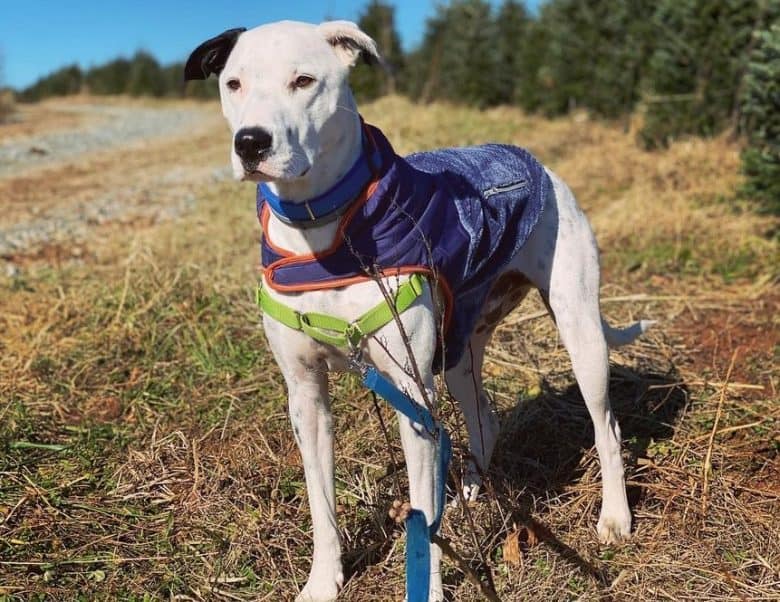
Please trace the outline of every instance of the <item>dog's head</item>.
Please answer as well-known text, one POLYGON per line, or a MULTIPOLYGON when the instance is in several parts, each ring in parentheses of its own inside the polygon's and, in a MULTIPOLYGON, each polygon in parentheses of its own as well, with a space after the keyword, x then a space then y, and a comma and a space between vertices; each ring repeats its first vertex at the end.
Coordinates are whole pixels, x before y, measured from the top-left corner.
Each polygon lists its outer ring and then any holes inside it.
POLYGON ((185 68, 185 79, 204 79, 213 73, 218 76, 222 109, 233 133, 231 161, 236 178, 258 181, 294 180, 306 175, 319 157, 336 148, 355 117, 355 106, 348 84, 349 69, 361 58, 372 64, 380 60, 375 42, 353 23, 345 21, 325 22, 319 25, 285 21, 262 26, 251 30, 231 29, 203 43, 191 53, 185 68))

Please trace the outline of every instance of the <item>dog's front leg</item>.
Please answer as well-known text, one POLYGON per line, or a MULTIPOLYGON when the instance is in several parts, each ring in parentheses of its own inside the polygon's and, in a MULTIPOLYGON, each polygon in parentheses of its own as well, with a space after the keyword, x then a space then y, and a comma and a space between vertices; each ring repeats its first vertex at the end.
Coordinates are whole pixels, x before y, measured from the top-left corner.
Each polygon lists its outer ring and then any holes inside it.
MULTIPOLYGON (((437 509, 437 488, 438 478, 446 479, 446 475, 437 475, 437 464, 436 459, 437 443, 432 435, 420 424, 412 421, 400 412, 396 412, 409 481, 409 500, 412 508, 422 511, 429 525, 433 522, 437 509)), ((430 567, 429 602, 438 602, 443 600, 443 594, 440 569, 441 549, 435 544, 430 545, 430 567)), ((421 405, 425 404, 419 385, 402 370, 387 369, 387 374, 394 384, 398 388, 421 405)), ((423 375, 426 396, 430 400, 434 400, 433 377, 428 369, 428 375, 423 375)))
POLYGON ((287 385, 289 412, 294 436, 301 453, 312 520, 314 546, 311 570, 306 584, 296 599, 299 602, 330 601, 335 600, 344 582, 341 558, 341 546, 338 532, 335 505, 333 432, 332 417, 328 392, 327 368, 321 354, 323 350, 303 333, 293 331, 266 314, 263 318, 264 328, 270 347, 287 385))
MULTIPOLYGON (((446 475, 437 475, 436 449, 437 443, 431 435, 420 424, 412 422, 398 411, 399 430, 408 473, 410 502, 412 507, 423 511, 428 525, 432 523, 438 510, 436 491, 437 477, 446 480, 446 475)), ((440 569, 441 551, 437 545, 431 543, 431 573, 429 589, 429 602, 437 602, 443 600, 443 594, 440 569)), ((417 384, 400 380, 401 388, 420 403, 424 403, 417 384)), ((433 399, 434 391, 431 375, 431 382, 426 384, 426 392, 428 399, 433 399)))
POLYGON ((307 583, 297 598, 299 602, 334 600, 343 584, 340 541, 338 535, 335 502, 332 417, 327 390, 327 376, 323 373, 307 372, 293 380, 288 378, 289 410, 294 435, 302 457, 313 528, 313 556, 311 570, 307 583))
MULTIPOLYGON (((432 308, 433 303, 430 291, 426 291, 421 300, 401 315, 405 331, 414 335, 410 337, 411 359, 396 324, 392 323, 380 332, 379 338, 386 343, 380 347, 371 343, 372 355, 378 368, 388 376, 398 388, 421 405, 435 401, 434 378, 431 368, 436 342, 436 325, 432 308), (412 362, 417 365, 425 394, 413 375, 412 362)), ((433 522, 437 509, 437 478, 446 479, 446 475, 437 475, 436 458, 437 441, 419 424, 411 421, 399 411, 397 415, 401 440, 408 472, 410 502, 412 507, 423 512, 429 525, 433 522)), ((437 602, 443 600, 440 563, 442 550, 436 545, 431 543, 431 575, 429 589, 429 602, 437 602)))

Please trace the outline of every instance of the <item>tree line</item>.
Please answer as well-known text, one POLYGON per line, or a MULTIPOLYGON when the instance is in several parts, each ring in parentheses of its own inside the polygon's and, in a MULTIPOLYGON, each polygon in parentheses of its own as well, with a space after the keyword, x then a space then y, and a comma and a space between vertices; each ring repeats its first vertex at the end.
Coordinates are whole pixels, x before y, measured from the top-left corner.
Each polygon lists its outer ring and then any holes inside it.
POLYGON ((130 58, 118 58, 103 64, 84 70, 76 64, 63 67, 41 78, 17 94, 18 101, 27 102, 34 102, 48 97, 75 94, 83 92, 99 95, 121 95, 163 97, 215 98, 219 96, 215 81, 199 82, 190 82, 186 87, 183 78, 183 63, 178 62, 167 65, 161 65, 154 56, 141 49, 130 58))
MULTIPOLYGON (((547 0, 535 15, 517 0, 506 0, 496 9, 486 0, 454 0, 438 5, 417 48, 409 52, 403 51, 395 22, 394 6, 383 0, 370 0, 359 19, 359 25, 377 41, 387 64, 384 70, 361 65, 352 72, 352 85, 359 100, 370 100, 388 93, 402 93, 422 103, 441 100, 484 108, 502 104, 518 105, 527 111, 553 117, 580 108, 607 119, 622 119, 641 108, 644 124, 639 134, 639 142, 650 149, 664 146, 682 135, 714 135, 727 130, 746 137, 750 145, 742 158, 751 196, 764 200, 771 211, 780 211, 780 0, 547 0)), ((119 59, 85 71, 74 65, 43 78, 19 94, 22 101, 87 90, 92 93, 212 98, 218 95, 213 81, 182 84, 182 63, 162 66, 147 52, 139 52, 130 59, 119 59)))

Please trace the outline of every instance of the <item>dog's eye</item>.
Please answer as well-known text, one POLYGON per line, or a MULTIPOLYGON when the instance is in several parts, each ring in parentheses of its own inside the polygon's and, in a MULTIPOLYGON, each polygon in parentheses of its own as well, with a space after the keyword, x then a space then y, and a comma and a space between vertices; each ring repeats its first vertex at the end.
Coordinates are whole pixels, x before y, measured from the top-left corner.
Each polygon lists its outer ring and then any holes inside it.
POLYGON ((236 91, 240 89, 241 88, 241 84, 239 80, 235 78, 231 78, 233 79, 229 79, 226 83, 226 86, 232 91, 236 91))
POLYGON ((312 77, 307 75, 299 75, 294 81, 292 87, 296 89, 302 89, 307 87, 311 85, 316 80, 312 77))

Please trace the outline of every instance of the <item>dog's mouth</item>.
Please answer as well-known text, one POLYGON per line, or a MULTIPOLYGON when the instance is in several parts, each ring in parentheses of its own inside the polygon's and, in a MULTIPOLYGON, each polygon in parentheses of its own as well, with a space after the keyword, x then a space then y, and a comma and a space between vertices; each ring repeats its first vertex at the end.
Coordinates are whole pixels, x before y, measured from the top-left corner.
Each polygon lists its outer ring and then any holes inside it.
POLYGON ((264 172, 257 168, 249 169, 248 170, 245 166, 243 175, 241 179, 244 181, 263 182, 269 182, 278 179, 273 176, 269 174, 264 172))
MULTIPOLYGON (((243 166, 243 174, 241 178, 242 181, 267 182, 284 179, 284 176, 269 173, 269 172, 261 170, 258 166, 253 167, 249 166, 243 166)), ((308 174, 312 166, 308 165, 301 170, 303 171, 290 179, 295 179, 302 178, 308 174)))

